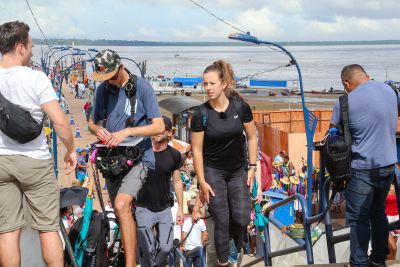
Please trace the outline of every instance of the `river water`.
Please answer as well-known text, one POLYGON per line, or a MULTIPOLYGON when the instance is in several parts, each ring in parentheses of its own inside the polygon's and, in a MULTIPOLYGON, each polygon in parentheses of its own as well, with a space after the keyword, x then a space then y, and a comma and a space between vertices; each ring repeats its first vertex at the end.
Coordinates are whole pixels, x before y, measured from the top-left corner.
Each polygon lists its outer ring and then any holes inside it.
MULTIPOLYGON (((240 77, 257 74, 255 78, 276 80, 280 79, 287 80, 295 80, 299 78, 294 66, 281 68, 277 70, 271 70, 287 64, 289 60, 288 55, 272 50, 265 46, 243 46, 239 47, 225 46, 177 46, 165 47, 159 46, 157 47, 95 47, 99 50, 109 48, 116 50, 122 57, 128 57, 138 62, 147 60, 147 75, 155 76, 160 75, 171 77, 200 76, 205 68, 215 60, 224 59, 232 64, 236 75, 240 77)), ((343 66, 354 63, 361 64, 372 78, 379 80, 400 80, 400 45, 346 45, 344 46, 290 46, 284 47, 291 52, 298 62, 302 73, 305 90, 321 90, 332 87, 336 89, 341 89, 340 72, 343 66)), ((41 48, 38 44, 34 49, 34 60, 39 63, 41 54, 41 48)), ((126 65, 136 73, 138 69, 131 63, 126 60, 126 65)), ((56 59, 69 51, 65 51, 61 53, 55 53, 56 59)), ((78 47, 87 50, 90 47, 78 47)), ((65 59, 70 60, 67 55, 65 59)))

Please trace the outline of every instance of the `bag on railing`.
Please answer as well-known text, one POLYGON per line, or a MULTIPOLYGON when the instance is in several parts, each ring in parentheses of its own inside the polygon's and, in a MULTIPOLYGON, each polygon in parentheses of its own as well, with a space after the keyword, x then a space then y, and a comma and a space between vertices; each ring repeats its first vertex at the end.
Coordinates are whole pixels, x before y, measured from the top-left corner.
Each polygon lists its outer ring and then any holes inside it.
POLYGON ((134 166, 142 160, 143 150, 135 146, 130 147, 115 147, 117 148, 98 147, 96 148, 95 163, 98 170, 102 173, 105 178, 112 179, 119 179, 124 177, 131 169, 134 166))

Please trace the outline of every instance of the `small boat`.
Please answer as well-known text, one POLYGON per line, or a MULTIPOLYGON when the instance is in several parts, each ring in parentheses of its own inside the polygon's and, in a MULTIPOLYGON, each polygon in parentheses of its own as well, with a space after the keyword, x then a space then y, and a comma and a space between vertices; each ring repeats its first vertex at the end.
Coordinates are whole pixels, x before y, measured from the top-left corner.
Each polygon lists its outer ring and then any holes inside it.
POLYGON ((282 90, 281 93, 283 96, 289 96, 290 95, 290 91, 286 89, 287 90, 282 90))
POLYGON ((270 96, 276 96, 276 92, 272 91, 269 91, 268 94, 270 96))

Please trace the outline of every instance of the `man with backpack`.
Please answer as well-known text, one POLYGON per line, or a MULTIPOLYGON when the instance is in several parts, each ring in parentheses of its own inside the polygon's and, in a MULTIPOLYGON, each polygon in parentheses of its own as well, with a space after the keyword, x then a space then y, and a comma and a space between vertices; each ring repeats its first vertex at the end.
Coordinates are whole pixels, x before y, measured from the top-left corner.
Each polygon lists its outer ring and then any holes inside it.
MULTIPOLYGON (((350 179, 347 183, 346 196, 347 203, 346 208, 348 222, 350 226, 350 267, 360 266, 366 267, 385 266, 385 261, 388 250, 388 223, 385 213, 385 202, 394 174, 394 165, 397 161, 396 142, 396 135, 398 111, 398 104, 397 95, 392 88, 381 82, 371 80, 361 65, 353 64, 342 68, 341 79, 345 90, 348 94, 348 125, 352 142, 351 165, 350 179), (371 237, 372 251, 368 258, 368 244, 371 237)), ((331 122, 331 127, 339 128, 343 121, 338 100, 334 107, 331 122)))
POLYGON ((176 215, 176 224, 183 224, 183 208, 182 204, 183 196, 183 185, 180 174, 180 168, 182 165, 182 159, 178 150, 168 145, 169 140, 173 137, 172 122, 168 117, 163 116, 165 131, 161 134, 152 137, 152 143, 155 156, 155 170, 149 170, 148 178, 143 185, 139 193, 136 205, 135 215, 137 223, 138 245, 141 258, 140 263, 142 267, 165 266, 168 255, 172 251, 174 237, 173 232, 174 224, 171 211, 173 204, 173 197, 170 190, 171 178, 178 203, 178 209, 176 215), (157 238, 153 235, 157 231, 157 238), (156 231, 153 230, 157 227, 156 231))
POLYGON ((30 68, 33 44, 29 32, 29 26, 23 22, 13 21, 0 25, 0 52, 2 56, 0 63, 0 206, 0 266, 21 266, 20 240, 21 230, 24 225, 23 198, 25 198, 33 219, 32 228, 39 231, 43 258, 47 266, 64 266, 62 243, 58 233, 59 227, 60 196, 56 178, 43 127, 44 114, 50 119, 59 138, 66 147, 64 159, 67 174, 71 173, 75 168, 77 162, 72 132, 68 122, 58 103, 56 95, 48 78, 44 73, 30 68))
POLYGON ((89 129, 107 147, 116 147, 130 136, 140 136, 145 137, 136 147, 144 152, 142 157, 132 164, 131 169, 126 174, 120 175, 111 174, 105 177, 108 191, 120 225, 122 241, 124 247, 126 267, 136 266, 136 223, 133 218, 132 211, 132 204, 148 175, 148 171, 155 169, 155 161, 151 141, 149 137, 163 133, 165 129, 155 94, 150 84, 144 78, 138 78, 129 72, 121 62, 120 56, 114 50, 106 49, 96 55, 94 61, 95 69, 92 78, 97 81, 103 81, 96 89, 93 111, 89 123, 89 129))

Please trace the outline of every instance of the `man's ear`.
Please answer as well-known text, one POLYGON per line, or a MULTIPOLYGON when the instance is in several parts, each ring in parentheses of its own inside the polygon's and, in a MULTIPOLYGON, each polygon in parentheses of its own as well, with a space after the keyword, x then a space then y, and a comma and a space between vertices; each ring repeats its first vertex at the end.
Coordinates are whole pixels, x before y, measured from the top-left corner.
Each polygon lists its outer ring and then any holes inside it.
POLYGON ((15 50, 18 54, 22 55, 24 53, 25 47, 22 43, 19 43, 15 45, 15 50))
POLYGON ((350 85, 348 81, 346 80, 343 81, 342 79, 342 83, 344 88, 346 92, 349 92, 350 88, 350 85))

